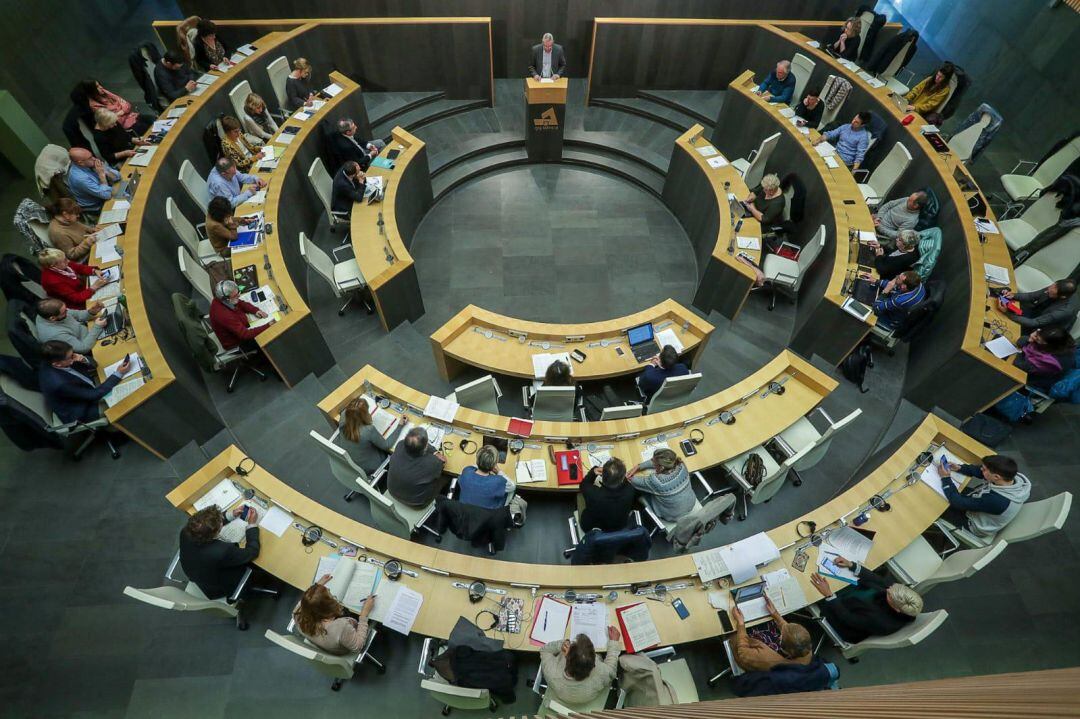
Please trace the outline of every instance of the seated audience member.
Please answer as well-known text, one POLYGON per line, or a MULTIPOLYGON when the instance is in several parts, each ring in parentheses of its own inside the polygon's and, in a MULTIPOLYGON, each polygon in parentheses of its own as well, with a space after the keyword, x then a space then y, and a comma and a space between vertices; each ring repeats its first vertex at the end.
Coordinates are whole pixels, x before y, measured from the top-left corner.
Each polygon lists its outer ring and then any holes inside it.
POLYGON ((90 354, 106 323, 106 317, 101 312, 103 305, 99 302, 91 303, 86 310, 69 310, 62 300, 48 298, 37 301, 35 325, 38 342, 57 340, 67 343, 75 353, 85 355, 90 354), (86 323, 93 321, 93 327, 87 328, 86 323))
POLYGON ((193 43, 195 49, 194 60, 197 66, 205 72, 211 70, 228 58, 228 52, 226 47, 217 36, 217 27, 215 23, 207 19, 200 19, 197 24, 197 34, 193 43))
POLYGON ((826 600, 817 605, 824 617, 845 642, 858 643, 870 637, 890 635, 906 626, 918 616, 923 607, 922 597, 914 590, 900 583, 893 583, 864 567, 843 557, 837 557, 835 561, 838 566, 850 569, 858 576, 858 585, 835 594, 825 579, 815 571, 811 576, 811 583, 826 600))
POLYGON ((364 200, 366 188, 366 176, 357 162, 350 160, 345 162, 335 175, 332 185, 332 191, 331 210, 336 213, 346 213, 350 215, 354 204, 364 200))
POLYGON ((95 366, 82 354, 74 352, 67 342, 56 340, 49 340, 42 343, 42 362, 39 369, 39 386, 47 408, 65 423, 77 422, 90 423, 100 418, 100 402, 119 382, 122 377, 131 367, 131 359, 125 359, 104 382, 98 384, 95 366))
POLYGON ((357 135, 358 126, 353 120, 345 118, 337 122, 337 132, 332 136, 332 140, 335 153, 341 161, 353 161, 358 163, 363 170, 367 169, 371 162, 385 146, 384 142, 380 140, 365 141, 357 135))
POLYGON ((602 467, 595 467, 590 471, 586 471, 581 483, 577 502, 580 510, 580 527, 584 533, 595 528, 607 532, 613 532, 626 528, 630 514, 634 507, 636 496, 636 490, 626 479, 627 472, 624 462, 616 457, 606 461, 602 467))
POLYGON ((387 489, 393 498, 411 507, 425 507, 440 493, 445 483, 441 474, 447 457, 429 445, 427 432, 421 427, 413 427, 397 445, 391 456, 388 472, 387 489))
POLYGON ((926 290, 918 273, 908 270, 889 280, 881 280, 881 294, 874 304, 873 311, 878 318, 878 322, 884 329, 891 330, 897 329, 912 310, 926 298, 926 290))
POLYGON ((223 348, 227 350, 239 347, 246 352, 259 351, 258 345, 253 339, 269 327, 273 322, 254 328, 249 327, 248 315, 253 315, 259 318, 266 318, 267 314, 251 304, 241 299, 238 285, 233 280, 224 280, 217 283, 214 289, 214 300, 211 302, 209 316, 211 328, 223 348))
POLYGON ((308 60, 304 58, 296 58, 293 62, 293 69, 287 77, 285 86, 286 94, 286 110, 291 113, 306 105, 310 105, 315 97, 315 92, 312 88, 310 81, 312 70, 308 60))
MULTIPOLYGON (((545 373, 541 386, 546 387, 575 387, 575 406, 580 406, 582 398, 582 390, 574 381, 569 364, 560 360, 556 360, 549 365, 545 373)), ((535 400, 535 391, 531 395, 535 400)))
POLYGON ((825 106, 820 97, 820 88, 812 88, 807 90, 802 99, 795 107, 796 123, 799 127, 807 127, 816 128, 820 123, 824 112, 825 106))
POLYGON ((1008 290, 1002 292, 1000 296, 1006 300, 1012 299, 1018 302, 1022 312, 1020 316, 1009 314, 1010 318, 1026 330, 1040 329, 1056 327, 1069 331, 1073 325, 1080 310, 1080 296, 1076 292, 1077 285, 1075 280, 1063 279, 1052 283, 1044 289, 1025 293, 1014 293, 1008 290))
POLYGON ((154 69, 154 78, 159 95, 164 98, 170 103, 196 89, 195 73, 186 65, 183 57, 174 51, 167 51, 154 69))
POLYGON ((938 109, 948 96, 950 81, 955 72, 955 66, 950 62, 945 62, 933 75, 924 79, 909 91, 904 97, 908 104, 907 111, 925 115, 938 109))
POLYGON ((919 235, 916 231, 909 229, 904 229, 897 234, 894 251, 888 252, 879 245, 875 246, 875 268, 881 279, 891 279, 902 272, 912 269, 919 259, 919 235))
POLYGON ((216 252, 223 258, 229 258, 231 253, 229 243, 237 239, 239 222, 234 215, 234 209, 228 198, 221 196, 213 196, 208 205, 205 226, 207 237, 216 252))
POLYGON ((366 472, 369 478, 379 469, 392 452, 405 425, 399 422, 397 427, 389 437, 384 437, 374 425, 367 402, 360 396, 350 401, 342 413, 339 423, 340 436, 346 441, 341 444, 356 464, 366 472))
POLYGON ((858 54, 862 24, 859 17, 851 17, 844 24, 835 40, 829 42, 825 48, 829 53, 850 61, 855 61, 858 54))
POLYGON ((476 452, 476 466, 468 466, 463 469, 458 480, 460 502, 489 509, 497 509, 505 506, 516 490, 515 483, 498 472, 498 451, 494 446, 484 445, 476 452))
POLYGON ((1068 332, 1058 327, 1033 330, 1029 335, 1020 338, 1016 344, 1023 352, 1017 356, 1014 365, 1027 373, 1027 384, 1044 392, 1049 392, 1050 388, 1069 371, 1075 367, 1075 343, 1068 332))
POLYGON ((731 613, 736 632, 731 648, 735 663, 744 671, 768 671, 778 664, 793 663, 805 665, 810 663, 813 658, 813 642, 807 629, 800 624, 787 622, 776 609, 771 600, 766 597, 766 605, 776 629, 779 633, 779 652, 765 642, 748 634, 742 613, 737 606, 733 606, 731 613))
POLYGON ((658 391, 668 377, 684 376, 690 374, 690 370, 684 363, 680 362, 678 353, 672 345, 665 345, 659 355, 650 359, 647 366, 638 379, 638 387, 644 396, 646 403, 658 391))
POLYGON ((211 198, 219 196, 228 199, 233 208, 249 200, 257 191, 266 187, 267 183, 252 175, 239 172, 233 160, 223 157, 216 161, 207 178, 208 191, 211 198), (246 184, 249 189, 242 189, 246 184))
POLYGON ((775 68, 756 89, 755 92, 771 103, 787 104, 791 102, 797 78, 790 71, 790 61, 783 60, 778 62, 775 68))
POLYGON ((365 600, 359 615, 352 615, 325 586, 333 576, 327 573, 304 592, 299 603, 292 614, 298 628, 305 638, 325 652, 335 655, 357 655, 365 646, 369 632, 369 616, 377 599, 373 594, 365 600))
POLYGON ((244 103, 244 116, 240 118, 244 126, 244 131, 250 135, 258 138, 263 142, 269 142, 274 134, 278 131, 278 125, 268 110, 264 100, 257 94, 249 92, 244 103))
POLYGON ((692 511, 697 500, 691 485, 690 473, 680 457, 672 450, 662 447, 654 453, 651 459, 641 463, 628 472, 627 479, 636 490, 646 495, 643 499, 657 515, 665 521, 674 522, 692 511))
POLYGON ((88 257, 96 240, 95 232, 97 228, 90 227, 80 221, 81 209, 76 201, 70 198, 64 197, 58 199, 56 203, 49 208, 52 218, 48 227, 48 235, 53 247, 63 252, 71 261, 81 261, 88 257))
POLYGON ((91 298, 95 291, 108 283, 101 275, 101 271, 96 267, 69 261, 63 251, 49 247, 38 254, 39 263, 42 269, 41 282, 44 291, 51 297, 63 300, 69 307, 80 310, 85 309, 87 301, 91 298))
POLYGON ((927 203, 927 196, 925 192, 917 191, 905 198, 900 198, 882 204, 877 210, 873 218, 876 234, 881 238, 889 240, 895 240, 901 230, 914 229, 919 217, 920 209, 927 203))
POLYGON ((618 658, 621 653, 620 632, 615 626, 609 626, 607 630, 608 641, 603 661, 597 663, 595 646, 586 634, 580 634, 573 640, 555 640, 543 646, 540 652, 542 673, 552 696, 559 701, 573 705, 581 705, 591 702, 608 693, 616 675, 618 658))
POLYGON ((232 116, 226 116, 220 121, 224 134, 221 140, 221 150, 223 156, 233 161, 239 173, 245 173, 250 170, 258 158, 259 150, 252 145, 243 134, 240 122, 232 116))
POLYGON ((144 139, 135 137, 119 125, 117 115, 109 110, 99 108, 94 111, 94 125, 92 132, 95 143, 106 163, 112 166, 120 166, 124 160, 133 156, 137 153, 137 147, 148 144, 144 139))
POLYGON ((780 188, 780 181, 778 175, 769 173, 763 176, 760 185, 752 190, 746 199, 744 205, 751 215, 760 222, 763 227, 770 227, 782 221, 785 204, 785 199, 780 188))
POLYGON ((950 505, 941 517, 954 526, 965 529, 982 538, 992 538, 1013 519, 1030 496, 1031 482, 1026 476, 1018 472, 1017 463, 1012 459, 1002 455, 989 455, 983 458, 980 466, 969 464, 959 465, 951 463, 942 468, 940 461, 936 463, 937 471, 942 480, 942 488, 950 505), (976 479, 961 491, 957 490, 951 475, 955 472, 976 479))
POLYGON ((105 109, 115 113, 122 128, 136 135, 142 135, 153 123, 154 115, 138 113, 130 102, 107 90, 98 81, 92 79, 80 81, 79 86, 80 93, 87 99, 89 110, 105 109))
POLYGON ((83 148, 73 148, 69 149, 70 165, 67 176, 67 184, 73 198, 84 211, 99 213, 105 201, 110 200, 112 193, 112 184, 120 179, 119 172, 92 155, 90 151, 83 148))
POLYGON ((259 515, 255 509, 249 508, 246 518, 245 545, 242 549, 239 544, 217 540, 219 533, 228 519, 240 517, 241 509, 231 510, 229 518, 215 505, 198 511, 189 517, 187 523, 180 533, 179 544, 180 564, 185 575, 194 582, 208 599, 218 599, 230 596, 238 586, 249 564, 257 558, 260 550, 259 515))
POLYGON ((845 165, 854 170, 859 168, 869 146, 870 134, 868 128, 872 116, 866 111, 861 111, 853 118, 851 122, 824 133, 811 142, 814 146, 826 141, 834 145, 837 153, 845 165))

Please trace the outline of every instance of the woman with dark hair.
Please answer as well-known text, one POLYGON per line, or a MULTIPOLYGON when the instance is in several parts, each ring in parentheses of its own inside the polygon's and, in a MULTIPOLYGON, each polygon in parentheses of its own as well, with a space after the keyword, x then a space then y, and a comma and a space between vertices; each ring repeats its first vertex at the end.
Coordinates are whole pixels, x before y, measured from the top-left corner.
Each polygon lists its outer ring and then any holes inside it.
POLYGON ((400 423, 390 437, 384 438, 374 425, 367 400, 361 396, 350 401, 342 413, 339 423, 340 436, 346 441, 342 445, 356 464, 360 467, 371 477, 393 451, 406 423, 400 423))
POLYGON ((550 364, 545 373, 543 386, 553 387, 558 386, 573 386, 573 381, 569 365, 559 359, 550 364))
POLYGON ((1015 366, 1028 373, 1027 384, 1046 392, 1067 372, 1075 368, 1075 354, 1076 346, 1071 336, 1065 330, 1058 327, 1036 329, 1025 337, 1020 338, 1016 345, 1023 351, 1015 361, 1015 366))
POLYGON ((621 637, 620 630, 610 625, 607 629, 608 641, 603 661, 597 663, 595 646, 586 634, 580 634, 573 640, 558 640, 550 642, 541 649, 541 665, 544 678, 554 698, 564 703, 579 706, 593 701, 608 691, 616 674, 617 664, 621 649, 619 641, 621 637))
MULTIPOLYGON (((301 633, 311 642, 324 651, 336 655, 356 654, 363 649, 369 631, 368 618, 374 607, 375 596, 368 596, 359 615, 355 617, 344 607, 325 586, 333 576, 327 573, 304 592, 299 603, 292 613, 301 633)), ((344 558, 338 561, 348 561, 344 558)))
POLYGON ((857 17, 850 17, 841 28, 836 39, 827 44, 826 49, 831 54, 850 61, 856 60, 859 48, 859 37, 862 27, 861 19, 857 17))
POLYGON ((207 237, 217 254, 223 258, 229 258, 231 253, 229 243, 237 239, 239 222, 235 219, 233 207, 227 198, 220 196, 214 196, 208 204, 205 225, 207 237))
POLYGON ((210 70, 227 58, 228 54, 226 47, 218 38, 216 24, 206 19, 200 19, 197 24, 197 32, 194 42, 194 60, 197 66, 205 72, 210 70))
POLYGON ((85 97, 89 110, 88 114, 99 109, 108 110, 116 114, 119 125, 124 129, 136 135, 143 135, 153 122, 155 116, 148 114, 140 114, 134 108, 133 104, 121 97, 105 89, 98 80, 88 79, 80 82, 72 93, 73 102, 85 97))
POLYGON ((937 110, 948 97, 950 81, 955 72, 955 66, 950 62, 945 62, 933 75, 924 79, 908 92, 904 97, 908 103, 907 112, 915 112, 924 115, 937 110))

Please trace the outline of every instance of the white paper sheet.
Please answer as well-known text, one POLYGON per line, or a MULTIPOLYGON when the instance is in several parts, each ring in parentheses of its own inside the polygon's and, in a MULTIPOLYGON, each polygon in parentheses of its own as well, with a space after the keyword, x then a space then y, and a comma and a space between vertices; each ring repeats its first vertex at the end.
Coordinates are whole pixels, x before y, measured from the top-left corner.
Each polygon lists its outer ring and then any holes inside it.
POLYGON ((736 240, 738 248, 752 250, 761 250, 761 245, 760 238, 754 237, 749 237, 737 236, 736 240))
POLYGON ((103 227, 94 234, 97 242, 101 242, 105 240, 109 240, 122 234, 122 229, 119 224, 113 223, 103 227))
POLYGON ((1000 359, 1005 359, 1022 351, 1014 345, 1008 337, 1001 336, 990 340, 984 346, 1000 359))
POLYGON ((172 119, 174 120, 181 117, 186 111, 188 107, 179 107, 169 110, 166 116, 167 119, 172 119))
POLYGON ((255 48, 250 44, 246 44, 237 48, 237 52, 245 56, 250 56, 255 52, 255 48))
POLYGON ((122 382, 113 388, 104 398, 108 407, 113 407, 127 397, 136 391, 145 384, 145 379, 140 375, 122 382))
POLYGON ((855 562, 864 563, 873 545, 872 539, 861 532, 851 527, 842 527, 832 532, 821 547, 827 551, 834 551, 845 558, 855 562))
POLYGON ((409 634, 422 606, 424 599, 423 595, 405 586, 401 586, 389 607, 383 626, 387 628, 405 635, 409 634))
MULTIPOLYGON (((131 363, 126 373, 120 378, 125 379, 141 372, 141 365, 139 359, 139 355, 136 351, 129 354, 131 363)), ((103 371, 107 377, 117 372, 119 365, 123 362, 123 358, 107 366, 103 371)))
POLYGON ((282 537, 287 529, 291 526, 293 519, 292 515, 286 512, 276 505, 272 505, 262 516, 259 523, 260 527, 272 533, 278 537, 282 537))
POLYGON ((828 142, 824 141, 814 146, 816 151, 821 157, 825 158, 833 156, 836 152, 835 147, 828 142))
POLYGON ((117 209, 115 207, 102 212, 99 217, 99 224, 106 224, 125 222, 128 214, 128 208, 117 209))
POLYGON ((640 651, 656 645, 660 643, 660 637, 647 603, 645 602, 623 609, 618 615, 621 619, 627 635, 626 639, 633 650, 640 651))
POLYGON ((147 167, 155 155, 158 149, 157 145, 152 146, 142 148, 133 156, 128 161, 130 165, 138 167, 147 167))
POLYGON ((336 97, 344 89, 335 83, 332 83, 322 90, 327 95, 331 97, 336 97))
POLYGON ((541 78, 539 82, 543 84, 550 83, 554 83, 554 79, 552 78, 541 78))
POLYGON ((766 593, 777 610, 781 615, 801 609, 809 604, 802 588, 798 581, 792 576, 787 568, 782 568, 773 572, 765 573, 761 576, 766 582, 766 593))
POLYGON ((534 459, 532 460, 523 460, 518 462, 515 469, 515 479, 518 484, 523 484, 543 482, 547 480, 546 463, 543 459, 534 459))
POLYGON ((429 400, 424 410, 424 415, 428 417, 448 423, 452 423, 460 406, 457 402, 432 395, 429 400))
POLYGON ((652 459, 654 453, 660 449, 670 449, 670 448, 667 442, 648 443, 641 452, 642 462, 648 461, 652 459))
POLYGON ((530 633, 530 639, 545 644, 549 642, 563 639, 570 616, 572 606, 544 595, 541 600, 537 609, 534 624, 530 633))
POLYGON ((532 360, 534 371, 534 377, 538 379, 543 379, 549 366, 557 360, 561 360, 571 368, 571 374, 573 374, 573 367, 568 352, 560 352, 556 353, 537 353, 532 355, 532 360))
POLYGON ((595 603, 583 603, 573 605, 570 618, 570 637, 575 638, 580 634, 586 634, 596 648, 604 648, 607 644, 607 608, 605 604, 597 602, 595 603))
POLYGON ((230 479, 226 478, 221 480, 211 489, 193 503, 194 510, 200 511, 208 507, 216 505, 223 511, 227 509, 242 498, 242 493, 230 479))
POLYGON ((789 107, 784 107, 779 110, 779 114, 784 117, 794 119, 795 117, 795 110, 789 107))
MULTIPOLYGON (((955 455, 945 449, 940 449, 934 453, 934 460, 932 464, 921 471, 919 478, 923 483, 929 486, 943 498, 946 497, 942 488, 941 478, 938 473, 936 465, 940 463, 942 456, 946 457, 949 462, 953 464, 963 464, 963 462, 955 455)), ((953 484, 959 484, 955 479, 953 484)))
POLYGON ((669 327, 656 333, 655 338, 658 345, 662 348, 670 344, 680 354, 684 351, 684 344, 676 336, 675 330, 669 327))
POLYGON ((820 44, 818 41, 814 40, 809 40, 805 43, 810 47, 815 48, 820 48, 820 44))
POLYGON ((730 570, 727 566, 724 558, 726 553, 723 547, 708 550, 695 552, 691 554, 702 582, 708 582, 730 574, 730 570))
POLYGON ((209 73, 205 73, 196 79, 196 83, 202 85, 208 85, 212 84, 218 80, 220 76, 209 73))
POLYGON ((718 150, 714 146, 710 145, 707 145, 695 148, 698 153, 699 154, 704 157, 711 157, 718 154, 718 150))
POLYGON ((991 282, 1001 285, 1009 285, 1009 272, 1007 268, 988 263, 984 263, 984 270, 985 278, 991 282))
POLYGON ((729 164, 727 160, 723 157, 718 156, 716 157, 710 157, 707 161, 710 167, 714 169, 719 169, 724 167, 729 164))
POLYGON ((974 221, 975 226, 978 232, 985 234, 1001 234, 993 221, 985 218, 975 218, 974 221))
POLYGON ((824 158, 825 163, 829 169, 837 169, 841 166, 835 159, 835 158, 830 156, 824 158))

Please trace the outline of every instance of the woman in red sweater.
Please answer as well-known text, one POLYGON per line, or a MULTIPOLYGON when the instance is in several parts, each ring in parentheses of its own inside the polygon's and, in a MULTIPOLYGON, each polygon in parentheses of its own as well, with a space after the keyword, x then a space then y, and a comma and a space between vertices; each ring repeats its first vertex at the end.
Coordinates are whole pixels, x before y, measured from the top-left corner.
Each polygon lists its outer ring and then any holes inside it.
POLYGON ((97 289, 108 283, 101 275, 101 270, 96 267, 70 261, 62 250, 50 248, 39 253, 38 257, 42 270, 42 287, 49 296, 63 301, 69 308, 82 310, 97 289), (88 281, 84 277, 94 277, 88 281))

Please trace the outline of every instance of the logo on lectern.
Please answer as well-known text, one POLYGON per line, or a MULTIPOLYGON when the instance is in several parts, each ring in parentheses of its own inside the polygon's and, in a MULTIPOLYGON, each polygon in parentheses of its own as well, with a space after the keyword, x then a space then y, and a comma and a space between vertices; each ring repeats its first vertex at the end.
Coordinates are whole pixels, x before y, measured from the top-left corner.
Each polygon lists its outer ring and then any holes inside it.
POLYGON ((550 107, 542 113, 539 118, 533 119, 534 128, 538 130, 555 129, 559 127, 557 116, 554 107, 550 107))

